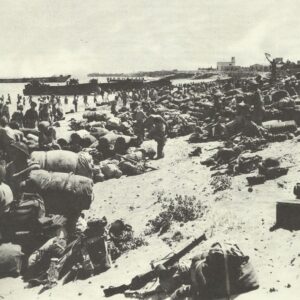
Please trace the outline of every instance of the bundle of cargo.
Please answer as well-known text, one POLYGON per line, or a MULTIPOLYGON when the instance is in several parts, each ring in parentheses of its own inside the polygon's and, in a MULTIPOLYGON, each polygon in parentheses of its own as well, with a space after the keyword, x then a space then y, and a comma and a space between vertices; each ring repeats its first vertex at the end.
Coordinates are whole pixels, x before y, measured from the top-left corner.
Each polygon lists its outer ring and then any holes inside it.
POLYGON ((106 150, 108 148, 113 149, 116 141, 117 139, 120 135, 115 133, 116 132, 111 131, 109 132, 103 136, 99 138, 98 142, 99 144, 98 148, 101 152, 101 149, 105 149, 106 150))
POLYGON ((295 106, 295 104, 294 99, 293 99, 289 97, 286 97, 281 99, 276 103, 274 104, 274 108, 275 107, 279 109, 290 108, 294 108, 295 106))
POLYGON ((227 96, 234 96, 236 95, 243 94, 243 91, 240 89, 230 89, 232 90, 228 90, 225 94, 227 96))
POLYGON ((90 130, 90 134, 96 138, 98 140, 103 136, 104 136, 110 131, 104 128, 98 127, 91 127, 90 130))
POLYGON ((179 108, 180 107, 176 104, 172 103, 168 103, 167 108, 171 109, 175 109, 178 110, 179 108))
POLYGON ((253 155, 249 153, 244 153, 240 155, 237 160, 237 165, 235 169, 236 172, 246 174, 251 172, 257 168, 262 159, 263 158, 257 155, 253 155))
POLYGON ((255 185, 262 184, 266 181, 266 177, 263 175, 257 175, 255 176, 250 176, 246 178, 248 182, 248 184, 252 186, 255 185))
POLYGON ((92 157, 88 153, 84 152, 75 153, 70 151, 64 150, 54 150, 50 151, 35 151, 31 153, 31 160, 38 163, 43 170, 54 172, 69 173, 74 173, 75 175, 79 175, 91 178, 93 177, 93 164, 92 157))
POLYGON ((88 111, 83 114, 83 118, 88 120, 88 122, 97 121, 107 121, 108 117, 108 114, 106 112, 92 111, 88 111))
POLYGON ((100 167, 100 169, 106 180, 114 178, 119 178, 122 176, 122 172, 118 166, 119 162, 117 161, 110 161, 106 162, 101 162, 100 167))
POLYGON ((124 175, 131 176, 143 174, 145 171, 145 169, 143 165, 139 163, 135 163, 128 161, 122 161, 119 163, 119 167, 121 171, 124 175))
POLYGON ((71 119, 69 125, 72 130, 77 131, 83 129, 84 129, 88 130, 89 128, 89 124, 87 120, 79 120, 71 119))
POLYGON ((87 148, 97 141, 97 139, 87 131, 85 130, 80 130, 71 134, 70 139, 71 137, 70 143, 75 144, 77 144, 84 148, 87 148))
POLYGON ((290 96, 288 92, 285 90, 276 90, 278 91, 274 91, 271 95, 272 102, 277 102, 284 98, 288 97, 290 96))
POLYGON ((266 121, 277 120, 281 120, 283 115, 282 111, 277 109, 277 108, 272 107, 268 107, 268 109, 266 106, 264 113, 264 120, 266 121))
POLYGON ((295 121, 294 120, 286 121, 283 122, 278 120, 270 120, 272 121, 263 122, 262 125, 265 128, 271 133, 280 133, 291 132, 295 132, 297 129, 297 125, 295 121))
POLYGON ((274 179, 287 174, 288 172, 288 168, 280 167, 280 163, 278 159, 270 158, 268 158, 264 160, 259 164, 259 174, 264 175, 267 180, 274 179))
POLYGON ((130 136, 134 135, 134 131, 132 127, 132 125, 127 122, 122 122, 119 129, 119 132, 123 133, 125 135, 130 135, 130 136))
POLYGON ((59 131, 56 133, 57 143, 62 146, 62 145, 64 146, 68 145, 71 141, 71 136, 74 132, 75 131, 71 131, 61 130, 63 131, 59 131))
POLYGON ((116 117, 110 117, 106 122, 106 129, 111 130, 119 130, 121 126, 121 122, 120 118, 116 117))
POLYGON ((270 142, 283 142, 289 139, 289 135, 286 133, 272 134, 268 133, 270 134, 267 134, 266 139, 270 142))
POLYGON ((117 138, 115 142, 114 149, 115 153, 122 154, 126 154, 129 147, 138 146, 138 141, 137 137, 125 136, 127 135, 122 135, 117 138))
POLYGON ((44 200, 46 211, 49 214, 55 214, 68 215, 73 213, 77 213, 85 209, 89 209, 93 198, 93 181, 86 177, 78 175, 55 172, 50 172, 43 170, 33 170, 27 179, 21 183, 21 187, 24 192, 40 194, 44 200))

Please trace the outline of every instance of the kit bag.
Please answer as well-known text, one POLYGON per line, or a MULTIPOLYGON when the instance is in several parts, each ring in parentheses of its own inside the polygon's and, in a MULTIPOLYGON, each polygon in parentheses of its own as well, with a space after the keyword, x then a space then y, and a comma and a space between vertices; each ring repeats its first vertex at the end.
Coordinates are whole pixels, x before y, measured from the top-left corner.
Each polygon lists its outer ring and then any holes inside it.
POLYGON ((35 151, 31 153, 31 158, 34 162, 38 162, 42 169, 47 171, 67 173, 71 172, 77 175, 86 176, 84 177, 92 178, 92 158, 89 154, 84 152, 76 153, 70 151, 64 150, 52 150, 47 152, 43 151, 35 151))
POLYGON ((85 209, 89 209, 91 203, 93 199, 93 181, 88 178, 70 173, 48 172, 44 170, 33 170, 30 174, 27 180, 24 182, 23 187, 26 192, 33 192, 38 193, 43 197, 47 213, 57 214, 61 214, 63 215, 75 212, 79 212, 85 209))
POLYGON ((254 269, 249 260, 249 257, 243 254, 238 245, 226 243, 227 244, 215 243, 211 247, 207 254, 194 257, 192 261, 191 272, 192 281, 195 293, 199 292, 213 298, 216 297, 226 297, 231 300, 231 296, 236 294, 245 293, 257 289, 259 286, 258 280, 254 269))

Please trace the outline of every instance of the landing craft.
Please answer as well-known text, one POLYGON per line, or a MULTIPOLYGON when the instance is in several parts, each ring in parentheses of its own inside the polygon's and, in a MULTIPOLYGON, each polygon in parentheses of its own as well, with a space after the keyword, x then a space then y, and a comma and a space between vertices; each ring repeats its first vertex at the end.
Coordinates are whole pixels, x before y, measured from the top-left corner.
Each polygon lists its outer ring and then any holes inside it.
POLYGON ((100 83, 99 86, 101 90, 101 91, 116 90, 128 90, 146 87, 158 87, 167 86, 171 85, 171 82, 169 78, 163 78, 155 80, 148 80, 148 81, 143 78, 128 78, 124 79, 118 78, 108 78, 107 83, 100 83))
POLYGON ((88 95, 93 93, 98 94, 100 93, 100 90, 97 79, 91 79, 89 83, 84 83, 80 84, 77 79, 70 79, 66 85, 58 85, 56 86, 42 83, 38 81, 34 81, 26 85, 23 91, 23 95, 88 95))
POLYGON ((0 83, 26 83, 34 81, 37 81, 47 83, 59 83, 66 82, 71 76, 72 75, 67 75, 65 76, 62 75, 58 76, 45 77, 41 77, 15 78, 0 78, 0 83))

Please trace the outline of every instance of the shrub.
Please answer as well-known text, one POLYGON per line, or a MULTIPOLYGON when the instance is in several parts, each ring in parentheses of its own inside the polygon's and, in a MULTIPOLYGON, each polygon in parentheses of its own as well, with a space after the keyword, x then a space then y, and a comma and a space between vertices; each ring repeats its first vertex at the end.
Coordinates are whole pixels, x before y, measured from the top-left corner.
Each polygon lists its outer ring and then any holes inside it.
POLYGON ((158 198, 158 202, 162 203, 162 211, 153 219, 149 220, 147 224, 149 227, 148 231, 146 231, 146 234, 156 233, 158 232, 161 234, 167 231, 171 225, 173 221, 177 222, 181 222, 185 223, 189 221, 192 221, 200 217, 202 217, 205 211, 206 207, 201 201, 194 196, 191 197, 186 195, 185 196, 177 195, 173 198, 163 197, 163 195, 159 193, 158 198))
POLYGON ((226 175, 220 175, 213 177, 211 181, 210 180, 210 185, 213 187, 214 193, 221 191, 223 191, 227 189, 231 188, 232 182, 230 177, 226 175))

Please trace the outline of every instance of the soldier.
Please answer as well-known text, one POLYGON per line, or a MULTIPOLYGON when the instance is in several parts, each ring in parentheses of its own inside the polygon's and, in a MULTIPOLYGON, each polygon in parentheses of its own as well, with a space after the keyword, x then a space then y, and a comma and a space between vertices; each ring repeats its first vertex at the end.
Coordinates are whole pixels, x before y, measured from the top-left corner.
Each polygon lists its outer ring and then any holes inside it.
POLYGON ((258 88, 258 85, 255 81, 252 86, 252 90, 254 91, 252 103, 253 105, 253 110, 252 119, 257 125, 261 126, 262 124, 263 119, 264 115, 264 104, 261 92, 258 88))
POLYGON ((78 110, 78 98, 75 94, 74 96, 73 103, 75 112, 79 111, 78 110))
POLYGON ((223 108, 222 98, 224 95, 219 91, 218 91, 214 94, 213 98, 214 108, 214 110, 216 114, 220 114, 223 108))
POLYGON ((248 292, 259 288, 257 276, 248 256, 243 253, 236 244, 227 244, 223 246, 219 243, 216 243, 211 246, 210 250, 193 257, 190 268, 180 265, 175 265, 167 270, 163 265, 158 265, 156 268, 160 281, 159 289, 167 293, 173 293, 170 298, 171 300, 182 299, 189 297, 193 299, 217 299, 222 298, 231 299, 231 295, 235 295, 248 292))
POLYGON ((24 117, 23 110, 23 105, 18 105, 17 110, 17 111, 13 113, 11 120, 11 122, 14 122, 18 124, 19 128, 22 128, 23 126, 23 121, 24 117))
POLYGON ((150 130, 149 131, 148 137, 155 140, 157 143, 157 159, 160 159, 164 157, 164 153, 163 150, 166 143, 167 137, 166 138, 167 125, 166 121, 159 115, 150 115, 145 122, 146 127, 150 130))
POLYGON ((118 114, 117 113, 116 107, 117 107, 118 96, 116 95, 112 101, 111 99, 111 113, 114 115, 118 114))
POLYGON ((136 121, 136 134, 140 143, 141 143, 144 141, 145 135, 145 130, 144 123, 147 118, 146 114, 140 106, 137 106, 137 107, 134 112, 134 114, 133 116, 136 121))
POLYGON ((88 103, 88 96, 86 95, 83 96, 84 104, 86 107, 88 103))
POLYGON ((30 105, 32 107, 26 111, 24 118, 24 127, 29 128, 35 128, 38 121, 38 114, 35 108, 36 108, 37 105, 36 102, 32 101, 30 105))
POLYGON ((45 121, 50 122, 50 121, 49 104, 45 103, 41 103, 40 108, 41 106, 39 113, 39 121, 42 122, 40 121, 45 121))
POLYGON ((8 107, 9 102, 6 102, 2 107, 1 117, 6 117, 6 118, 9 122, 10 118, 9 105, 8 107))
POLYGON ((267 132, 266 129, 262 128, 262 127, 257 125, 254 121, 251 120, 251 115, 249 114, 247 114, 244 119, 244 122, 242 130, 243 135, 250 137, 263 137, 266 132, 267 132))
POLYGON ((271 74, 271 83, 272 83, 276 82, 277 76, 277 62, 275 58, 272 60, 270 59, 271 55, 266 53, 265 55, 267 60, 268 60, 270 64, 271 74))

